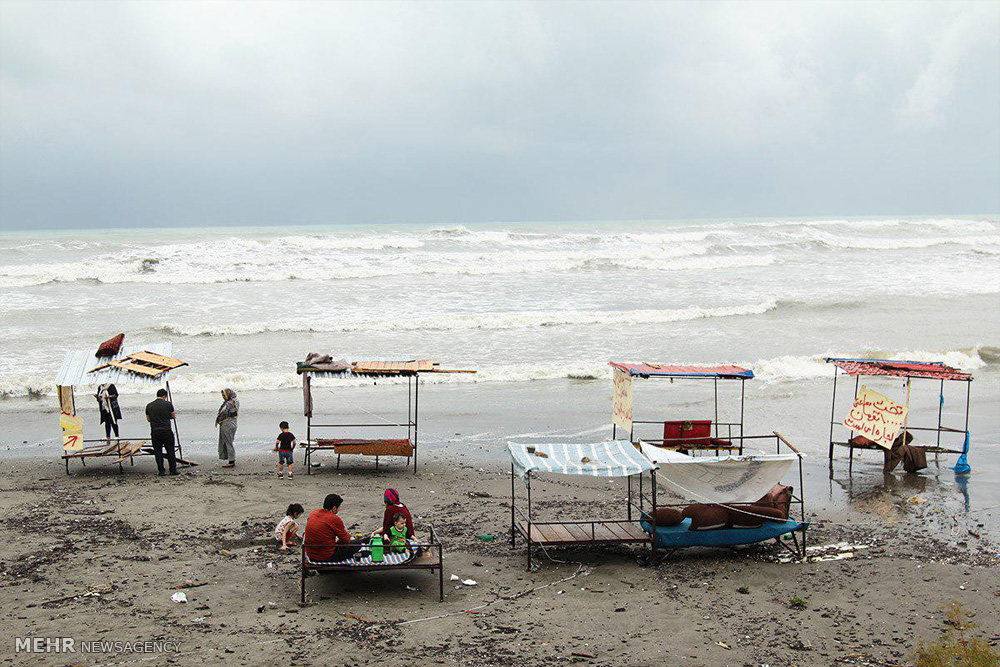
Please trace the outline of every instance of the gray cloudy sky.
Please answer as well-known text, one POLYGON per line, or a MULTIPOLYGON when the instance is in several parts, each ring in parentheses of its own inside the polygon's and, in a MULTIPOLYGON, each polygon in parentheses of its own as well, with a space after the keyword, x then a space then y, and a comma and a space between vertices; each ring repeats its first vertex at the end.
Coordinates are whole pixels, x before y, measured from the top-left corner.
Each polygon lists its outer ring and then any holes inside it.
POLYGON ((1000 206, 1000 2, 957 3, 416 3, 4 2, 0 11, 0 228, 368 222, 433 222, 701 217, 996 213, 1000 206))

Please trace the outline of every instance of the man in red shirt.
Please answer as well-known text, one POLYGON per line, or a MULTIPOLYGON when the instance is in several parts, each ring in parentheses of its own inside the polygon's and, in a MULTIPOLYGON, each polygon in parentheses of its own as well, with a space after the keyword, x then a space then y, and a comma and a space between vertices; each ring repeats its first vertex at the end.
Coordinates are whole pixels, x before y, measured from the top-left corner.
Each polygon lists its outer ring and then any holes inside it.
POLYGON ((361 540, 352 540, 338 514, 343 498, 337 494, 330 494, 325 497, 323 508, 314 510, 308 516, 304 534, 303 542, 307 557, 313 561, 340 561, 348 559, 361 549, 361 540))

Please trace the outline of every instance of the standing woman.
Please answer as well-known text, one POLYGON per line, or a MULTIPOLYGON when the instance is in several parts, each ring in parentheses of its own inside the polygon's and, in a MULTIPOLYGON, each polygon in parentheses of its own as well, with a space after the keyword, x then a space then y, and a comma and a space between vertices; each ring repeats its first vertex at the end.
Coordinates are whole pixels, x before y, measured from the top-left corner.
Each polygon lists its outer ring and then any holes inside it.
POLYGON ((100 414, 100 422, 104 425, 106 433, 106 439, 110 440, 112 429, 116 438, 119 437, 119 429, 118 422, 122 417, 118 400, 118 393, 114 384, 100 384, 95 395, 98 402, 100 414))
POLYGON ((222 467, 230 468, 235 466, 235 455, 234 440, 237 428, 237 421, 239 409, 239 403, 236 397, 236 393, 228 388, 221 391, 223 402, 218 412, 216 424, 219 429, 219 459, 227 462, 222 467))

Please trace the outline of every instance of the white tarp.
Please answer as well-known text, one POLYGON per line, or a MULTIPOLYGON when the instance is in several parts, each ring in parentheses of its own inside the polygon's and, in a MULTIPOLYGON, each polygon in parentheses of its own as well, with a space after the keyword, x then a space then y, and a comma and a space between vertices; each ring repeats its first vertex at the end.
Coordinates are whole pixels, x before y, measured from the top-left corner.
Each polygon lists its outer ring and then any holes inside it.
POLYGON ((705 503, 725 503, 754 502, 771 490, 783 477, 797 458, 797 454, 752 454, 714 457, 693 457, 642 442, 641 452, 654 463, 658 464, 657 479, 678 495, 690 500, 705 503))
POLYGON ((571 475, 580 475, 600 477, 623 477, 646 472, 656 467, 628 441, 605 441, 607 442, 581 444, 553 443, 538 444, 508 443, 508 453, 518 476, 526 481, 532 471, 571 475))

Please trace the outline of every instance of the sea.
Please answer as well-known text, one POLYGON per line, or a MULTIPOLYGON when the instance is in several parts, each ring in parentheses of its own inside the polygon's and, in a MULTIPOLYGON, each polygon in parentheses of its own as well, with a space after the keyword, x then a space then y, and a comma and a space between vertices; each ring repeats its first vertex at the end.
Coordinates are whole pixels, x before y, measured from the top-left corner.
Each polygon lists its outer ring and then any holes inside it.
MULTIPOLYGON (((970 396, 973 463, 997 464, 1000 428, 1000 215, 921 217, 435 224, 401 224, 0 232, 0 444, 10 452, 58 449, 53 378, 67 350, 92 348, 121 331, 132 344, 170 341, 174 355, 191 364, 170 378, 190 446, 213 451, 212 416, 222 388, 236 389, 244 403, 238 446, 265 451, 280 412, 301 428, 301 384, 294 365, 312 351, 349 359, 434 359, 443 367, 477 370, 475 374, 428 375, 422 387, 422 427, 427 448, 502 452, 505 439, 523 435, 585 439, 610 436, 611 361, 738 364, 752 369, 756 377, 745 386, 748 429, 794 437, 811 456, 826 463, 833 370, 825 356, 871 357, 944 362, 975 374, 970 396)), ((649 381, 636 388, 637 418, 715 418, 709 383, 649 381)), ((332 412, 380 415, 383 407, 398 418, 398 388, 361 379, 325 384, 332 412)), ((912 418, 925 425, 935 423, 941 398, 936 382, 915 382, 911 388, 912 418)), ((944 425, 963 427, 966 396, 963 385, 944 388, 944 425)), ((121 386, 124 407, 138 410, 150 391, 148 386, 121 386)), ((875 380, 871 387, 903 401, 906 389, 900 381, 875 380)), ((721 387, 722 421, 738 403, 737 388, 721 387)), ((79 399, 96 425, 96 402, 79 399)), ((859 470, 881 469, 870 455, 859 470)))

